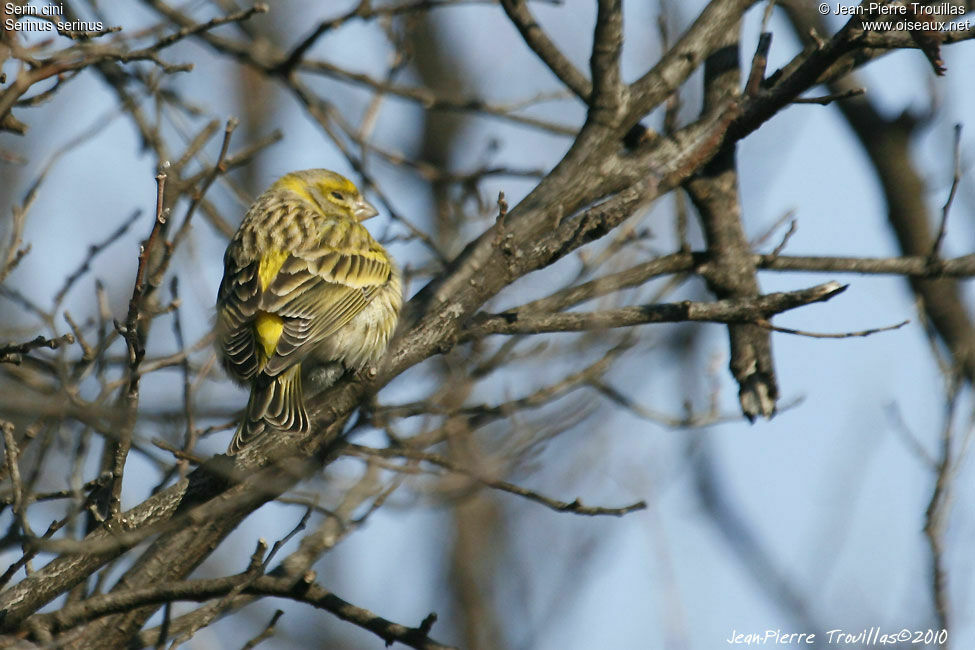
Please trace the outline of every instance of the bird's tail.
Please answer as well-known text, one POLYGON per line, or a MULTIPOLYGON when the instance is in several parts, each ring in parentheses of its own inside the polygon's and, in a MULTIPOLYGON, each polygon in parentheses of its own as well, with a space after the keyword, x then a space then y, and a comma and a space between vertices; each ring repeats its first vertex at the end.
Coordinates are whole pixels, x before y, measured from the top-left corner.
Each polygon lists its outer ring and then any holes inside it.
POLYGON ((303 401, 300 364, 296 364, 285 372, 275 377, 259 376, 252 389, 245 414, 238 427, 227 451, 228 455, 235 455, 239 450, 270 432, 301 431, 307 430, 309 420, 303 401))

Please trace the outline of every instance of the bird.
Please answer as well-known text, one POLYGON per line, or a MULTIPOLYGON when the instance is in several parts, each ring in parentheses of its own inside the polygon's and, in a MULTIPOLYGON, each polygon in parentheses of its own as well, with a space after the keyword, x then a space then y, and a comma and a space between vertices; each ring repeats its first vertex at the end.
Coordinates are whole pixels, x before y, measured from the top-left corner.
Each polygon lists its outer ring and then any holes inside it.
POLYGON ((310 425, 302 390, 302 380, 324 376, 334 379, 348 371, 358 372, 382 359, 394 331, 402 304, 401 275, 392 257, 361 223, 379 213, 348 178, 323 168, 290 172, 276 181, 251 205, 225 251, 223 276, 216 300, 216 345, 225 371, 238 384, 251 386, 246 409, 226 453, 232 456, 256 440, 274 432, 306 432, 310 425))

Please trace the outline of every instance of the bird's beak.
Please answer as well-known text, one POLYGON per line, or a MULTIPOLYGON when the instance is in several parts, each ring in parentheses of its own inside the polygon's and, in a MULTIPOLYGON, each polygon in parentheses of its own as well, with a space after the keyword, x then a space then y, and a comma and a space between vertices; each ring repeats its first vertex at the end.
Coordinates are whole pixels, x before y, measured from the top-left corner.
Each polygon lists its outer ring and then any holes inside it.
POLYGON ((353 214, 356 220, 360 222, 378 215, 378 210, 363 197, 360 196, 353 205, 353 214))

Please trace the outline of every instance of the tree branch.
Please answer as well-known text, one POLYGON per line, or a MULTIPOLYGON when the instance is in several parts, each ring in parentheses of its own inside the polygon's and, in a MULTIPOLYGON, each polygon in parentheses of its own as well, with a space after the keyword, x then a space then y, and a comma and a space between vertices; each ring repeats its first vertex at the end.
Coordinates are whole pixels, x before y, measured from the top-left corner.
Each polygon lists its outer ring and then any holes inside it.
POLYGON ((561 81, 584 102, 588 103, 592 88, 590 83, 582 74, 562 53, 541 28, 529 10, 525 0, 501 0, 502 7, 528 46, 556 76, 561 81))
POLYGON ((616 127, 618 122, 626 108, 628 90, 621 80, 620 63, 623 37, 622 6, 621 0, 599 0, 590 65, 593 82, 590 104, 589 119, 593 121, 606 121, 610 127, 616 127))
POLYGON ((222 578, 170 582, 137 589, 114 591, 108 594, 96 595, 82 602, 69 605, 55 612, 35 616, 32 620, 34 625, 51 633, 57 633, 110 614, 122 614, 147 605, 156 605, 177 600, 203 601, 226 596, 243 585, 242 594, 279 597, 307 604, 331 613, 341 619, 354 624, 379 636, 388 645, 396 642, 423 650, 449 650, 449 647, 428 637, 430 626, 408 627, 395 623, 350 603, 315 583, 315 573, 310 571, 298 580, 277 578, 266 575, 255 579, 246 574, 222 578))
POLYGON ((521 312, 494 314, 478 314, 465 329, 461 341, 473 340, 493 334, 528 334, 548 332, 565 332, 588 331, 655 323, 676 322, 744 323, 763 320, 772 315, 816 302, 826 301, 844 291, 848 287, 835 282, 830 282, 810 288, 789 292, 767 294, 753 298, 727 299, 709 303, 689 302, 642 305, 602 311, 536 314, 521 312))

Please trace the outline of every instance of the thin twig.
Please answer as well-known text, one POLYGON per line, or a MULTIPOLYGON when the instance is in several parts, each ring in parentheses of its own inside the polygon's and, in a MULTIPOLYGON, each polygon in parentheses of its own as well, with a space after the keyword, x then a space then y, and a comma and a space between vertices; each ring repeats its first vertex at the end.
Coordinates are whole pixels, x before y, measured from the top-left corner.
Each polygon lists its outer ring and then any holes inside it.
MULTIPOLYGON (((926 509, 924 531, 931 554, 931 586, 938 626, 944 630, 950 629, 951 617, 944 553, 944 537, 953 496, 953 485, 952 480, 955 464, 953 437, 953 422, 961 387, 960 377, 956 373, 949 378, 949 385, 941 437, 941 443, 935 473, 935 484, 926 509)), ((941 648, 948 648, 947 643, 943 643, 941 648)))
POLYGON ((792 100, 792 104, 816 104, 825 106, 837 101, 859 96, 864 95, 867 89, 862 88, 852 88, 838 93, 834 93, 823 96, 811 97, 798 97, 792 100))
POLYGON ((124 235, 130 227, 142 214, 142 209, 136 209, 120 226, 103 241, 91 245, 83 262, 77 269, 68 275, 65 282, 55 295, 54 299, 55 309, 59 306, 76 281, 89 271, 92 261, 105 249, 124 235))
POLYGON ((131 444, 136 421, 139 398, 139 378, 138 368, 145 354, 144 341, 144 333, 140 331, 139 321, 142 317, 144 300, 146 296, 148 267, 155 248, 161 238, 163 245, 168 244, 161 233, 166 226, 167 218, 164 208, 164 200, 167 174, 161 170, 156 176, 157 187, 155 216, 148 240, 142 245, 134 285, 123 332, 128 354, 128 384, 124 394, 125 420, 115 444, 112 471, 113 478, 107 513, 109 520, 115 521, 121 513, 121 497, 124 467, 131 444))
POLYGON ((954 127, 953 164, 953 175, 948 197, 942 208, 942 215, 937 235, 931 249, 930 257, 935 260, 939 257, 942 244, 946 234, 949 213, 958 189, 961 179, 961 141, 962 125, 957 123, 954 127))
POLYGON ((603 515, 620 516, 647 508, 643 500, 621 507, 585 506, 578 497, 570 503, 550 498, 533 491, 502 480, 494 479, 480 475, 473 469, 461 467, 444 457, 439 455, 406 448, 384 449, 367 447, 350 443, 345 448, 348 454, 361 457, 379 456, 385 458, 395 458, 399 457, 426 462, 471 478, 489 487, 520 496, 558 512, 566 512, 588 516, 598 516, 603 515))
POLYGON ((760 320, 755 323, 765 329, 777 332, 813 338, 824 339, 837 339, 861 337, 869 336, 877 333, 895 330, 900 328, 911 322, 907 320, 891 325, 882 327, 856 331, 837 333, 820 333, 782 327, 774 325, 766 320, 760 320))
POLYGON ((43 336, 39 336, 27 342, 18 344, 7 344, 0 347, 0 363, 10 363, 16 365, 22 362, 23 355, 28 353, 32 350, 42 348, 57 349, 63 345, 68 344, 73 344, 75 340, 74 334, 67 333, 58 337, 50 339, 43 336))
POLYGON ((797 220, 792 218, 788 229, 780 242, 769 255, 769 259, 777 259, 788 243, 788 242, 797 230, 797 220))
MULTIPOLYGON (((10 478, 13 496, 13 508, 18 522, 25 537, 32 537, 33 533, 26 514, 27 501, 19 467, 19 449, 14 436, 14 424, 5 420, 0 420, 0 428, 6 448, 5 459, 7 468, 10 478)), ((28 564, 28 573, 30 573, 30 565, 28 564)))
POLYGON ((272 616, 265 629, 242 646, 242 650, 251 650, 264 641, 272 637, 276 630, 276 625, 278 621, 284 613, 283 610, 278 609, 272 616))

